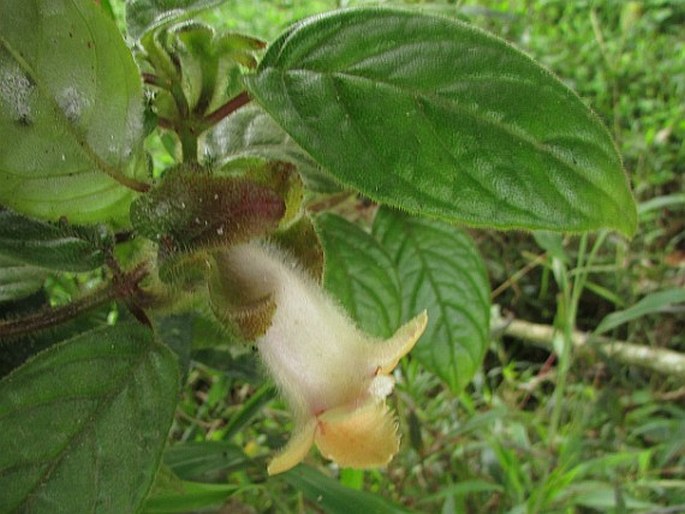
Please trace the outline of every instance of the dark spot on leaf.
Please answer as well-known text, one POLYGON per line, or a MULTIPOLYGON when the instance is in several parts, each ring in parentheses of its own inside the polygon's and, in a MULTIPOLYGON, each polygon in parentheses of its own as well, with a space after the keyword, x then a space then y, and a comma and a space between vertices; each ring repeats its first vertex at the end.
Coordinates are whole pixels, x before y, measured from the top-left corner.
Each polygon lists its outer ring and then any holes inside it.
POLYGON ((32 125, 33 121, 28 114, 22 114, 22 115, 18 117, 16 121, 18 125, 19 125, 23 127, 28 127, 32 125))

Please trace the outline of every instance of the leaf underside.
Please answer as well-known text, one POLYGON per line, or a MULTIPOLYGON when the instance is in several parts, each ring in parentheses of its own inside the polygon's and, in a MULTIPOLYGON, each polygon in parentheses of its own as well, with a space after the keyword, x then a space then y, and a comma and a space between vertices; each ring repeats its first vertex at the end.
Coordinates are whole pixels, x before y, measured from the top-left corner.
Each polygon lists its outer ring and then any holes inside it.
POLYGON ((65 215, 70 221, 83 223, 113 219, 124 220, 133 192, 119 183, 133 176, 139 168, 142 131, 142 86, 139 73, 131 54, 111 20, 92 2, 69 0, 58 3, 46 0, 6 0, 0 20, 0 139, 4 142, 0 149, 0 202, 28 215, 55 220, 65 215))

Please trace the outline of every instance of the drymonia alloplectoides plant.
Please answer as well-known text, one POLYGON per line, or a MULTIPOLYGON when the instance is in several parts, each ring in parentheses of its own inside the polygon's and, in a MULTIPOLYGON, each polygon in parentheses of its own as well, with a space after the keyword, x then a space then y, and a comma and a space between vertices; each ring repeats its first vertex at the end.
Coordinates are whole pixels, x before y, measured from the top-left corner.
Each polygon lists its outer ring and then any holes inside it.
MULTIPOLYGON (((217 328, 224 344, 251 343, 292 411, 295 429, 285 449, 271 454, 268 473, 286 472, 306 457, 312 444, 341 467, 384 467, 399 449, 398 425, 386 401, 394 385, 393 369, 407 351, 456 393, 468 383, 482 362, 489 336, 489 292, 484 267, 470 238, 460 226, 581 232, 608 227, 630 236, 636 227, 636 209, 618 153, 601 121, 559 80, 506 42, 454 19, 401 10, 364 8, 336 11, 297 22, 270 44, 250 36, 220 31, 191 18, 193 13, 219 2, 128 2, 126 41, 104 7, 88 0, 3 0, 0 19, 0 303, 6 314, 0 324, 3 379, 0 385, 0 503, 3 511, 134 512, 142 508, 158 472, 178 398, 179 382, 200 345, 207 345, 207 325, 217 328), (87 272, 96 280, 71 302, 52 305, 42 291, 46 278, 87 272), (340 217, 361 197, 381 206, 365 225, 340 217)), ((265 473, 264 463, 246 459, 247 465, 265 473)), ((163 466, 158 478, 179 471, 163 466)))

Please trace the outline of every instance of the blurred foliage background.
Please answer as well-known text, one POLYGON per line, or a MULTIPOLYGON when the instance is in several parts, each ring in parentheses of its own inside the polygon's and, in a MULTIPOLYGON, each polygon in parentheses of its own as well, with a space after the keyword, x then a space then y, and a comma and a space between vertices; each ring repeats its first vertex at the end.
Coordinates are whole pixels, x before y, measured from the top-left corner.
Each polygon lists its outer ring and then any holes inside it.
MULTIPOLYGON (((346 487, 376 494, 414 511, 443 513, 472 512, 636 512, 665 513, 685 511, 685 390, 682 377, 627 366, 598 352, 552 352, 554 341, 541 349, 501 329, 513 318, 565 329, 593 331, 607 314, 627 309, 655 291, 668 293, 647 315, 627 315, 604 335, 648 347, 685 352, 683 305, 676 301, 685 286, 685 143, 685 3, 681 0, 620 1, 616 0, 483 0, 431 2, 416 0, 389 4, 456 17, 505 38, 556 73, 603 119, 618 145, 640 209, 640 230, 631 241, 605 233, 586 238, 478 230, 472 232, 487 264, 499 316, 484 367, 467 390, 456 398, 433 376, 410 359, 402 364, 394 402, 401 418, 402 450, 385 471, 340 470, 310 455, 307 461, 346 487), (575 302, 572 316, 563 316, 570 300, 575 302)), ((335 486, 285 477, 266 480, 262 465, 272 449, 284 443, 289 415, 264 379, 251 349, 228 348, 210 326, 205 327, 207 348, 195 351, 172 433, 173 441, 223 445, 222 460, 194 468, 172 447, 165 461, 180 477, 229 484, 232 497, 218 512, 355 512, 344 493, 322 502, 315 489, 335 486)), ((212 25, 272 40, 289 24, 308 15, 336 8, 378 2, 307 0, 276 1, 230 0, 200 16, 212 25)), ((373 207, 361 201, 341 213, 362 221, 373 207)), ((171 162, 162 145, 152 146, 157 162, 171 162)), ((123 4, 111 2, 116 14, 123 15, 123 4)))

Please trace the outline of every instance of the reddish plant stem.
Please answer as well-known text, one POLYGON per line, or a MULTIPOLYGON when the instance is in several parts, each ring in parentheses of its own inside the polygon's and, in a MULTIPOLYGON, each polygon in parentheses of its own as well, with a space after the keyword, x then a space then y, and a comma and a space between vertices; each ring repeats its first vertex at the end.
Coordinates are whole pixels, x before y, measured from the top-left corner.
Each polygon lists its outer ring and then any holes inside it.
POLYGON ((244 91, 211 113, 204 118, 204 123, 209 126, 214 125, 238 109, 251 101, 251 98, 247 92, 244 91))
POLYGON ((173 121, 166 118, 160 117, 158 117, 157 121, 159 126, 165 129, 172 130, 176 131, 176 127, 173 121))
POLYGON ((113 279, 110 283, 85 297, 60 307, 54 308, 49 307, 20 318, 0 321, 0 340, 7 340, 37 331, 46 329, 73 319, 86 312, 113 300, 123 300, 126 304, 133 303, 130 299, 140 293, 138 285, 148 274, 147 268, 143 263, 131 271, 113 279))
POLYGON ((151 73, 144 72, 142 74, 143 82, 146 84, 151 85, 165 89, 168 89, 168 84, 159 77, 151 73))

